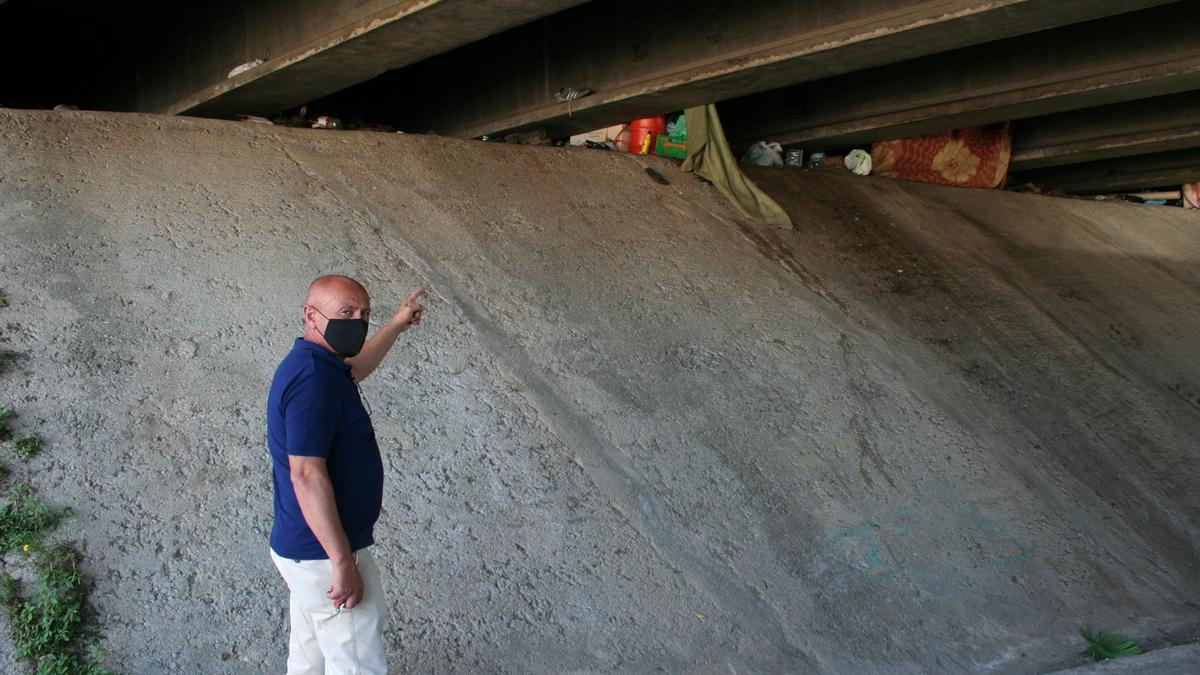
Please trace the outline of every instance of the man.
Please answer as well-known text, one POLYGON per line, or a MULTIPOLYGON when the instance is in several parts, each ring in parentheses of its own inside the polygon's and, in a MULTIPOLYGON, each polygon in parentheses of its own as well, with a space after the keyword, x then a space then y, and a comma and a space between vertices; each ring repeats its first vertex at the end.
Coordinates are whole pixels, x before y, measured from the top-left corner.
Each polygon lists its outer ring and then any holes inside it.
POLYGON ((275 373, 268 400, 268 441, 272 458, 275 518, 270 540, 272 558, 290 589, 290 641, 287 673, 386 673, 382 635, 386 609, 377 568, 368 547, 374 543, 373 531, 382 503, 383 467, 368 409, 364 406, 357 386, 378 366, 401 332, 420 323, 424 307, 417 301, 426 289, 414 290, 388 322, 367 341, 371 302, 364 286, 347 276, 327 275, 312 281, 302 311, 305 329, 275 373))

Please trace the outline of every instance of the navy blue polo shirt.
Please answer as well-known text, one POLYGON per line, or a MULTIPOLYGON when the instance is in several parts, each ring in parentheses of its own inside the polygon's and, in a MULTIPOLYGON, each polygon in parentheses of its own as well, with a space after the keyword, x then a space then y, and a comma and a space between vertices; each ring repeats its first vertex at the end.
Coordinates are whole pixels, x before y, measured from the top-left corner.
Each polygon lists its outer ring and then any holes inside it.
POLYGON ((274 503, 274 522, 270 539, 271 548, 281 557, 297 560, 327 559, 328 555, 306 523, 296 498, 290 475, 289 455, 324 457, 334 494, 338 514, 352 551, 374 544, 373 528, 382 508, 383 466, 373 427, 350 373, 350 366, 318 344, 297 338, 291 351, 277 367, 268 399, 267 432, 273 467, 274 503))

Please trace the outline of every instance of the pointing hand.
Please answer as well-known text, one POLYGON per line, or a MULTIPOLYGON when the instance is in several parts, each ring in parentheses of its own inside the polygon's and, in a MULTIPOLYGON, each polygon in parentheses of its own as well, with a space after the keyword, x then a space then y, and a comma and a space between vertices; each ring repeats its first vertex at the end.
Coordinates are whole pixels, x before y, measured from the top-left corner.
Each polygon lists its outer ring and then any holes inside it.
POLYGON ((423 286, 415 290, 400 306, 392 320, 400 326, 402 331, 419 324, 425 307, 422 303, 420 305, 419 298, 427 291, 423 286))

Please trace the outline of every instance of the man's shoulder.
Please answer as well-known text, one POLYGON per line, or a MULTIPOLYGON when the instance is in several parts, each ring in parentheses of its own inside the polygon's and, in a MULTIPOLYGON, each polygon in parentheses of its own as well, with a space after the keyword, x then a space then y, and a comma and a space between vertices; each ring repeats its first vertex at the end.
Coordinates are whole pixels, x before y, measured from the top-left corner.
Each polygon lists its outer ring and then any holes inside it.
POLYGON ((272 388, 282 395, 286 391, 311 387, 330 388, 335 386, 339 374, 336 368, 309 349, 295 348, 285 356, 278 366, 272 381, 272 388))
POLYGON ((276 381, 282 378, 291 379, 315 373, 318 369, 318 363, 315 355, 306 350, 293 348, 280 362, 276 370, 275 377, 276 381))
POLYGON ((331 404, 341 395, 335 378, 327 367, 311 355, 300 355, 293 357, 289 355, 280 366, 272 383, 269 400, 273 401, 272 406, 282 414, 291 406, 296 404, 309 405, 318 401, 323 406, 331 404))

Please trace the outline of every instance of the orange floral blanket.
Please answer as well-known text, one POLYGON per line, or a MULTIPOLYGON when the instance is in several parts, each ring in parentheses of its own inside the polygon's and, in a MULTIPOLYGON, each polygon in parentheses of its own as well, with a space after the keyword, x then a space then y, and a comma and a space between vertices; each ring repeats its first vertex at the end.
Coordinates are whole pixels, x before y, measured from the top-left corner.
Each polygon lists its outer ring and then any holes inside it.
POLYGON ((1011 131, 1009 123, 1001 125, 969 128, 923 136, 874 143, 871 150, 873 174, 921 182, 968 187, 1001 188, 1006 178, 1011 156, 1011 131))

